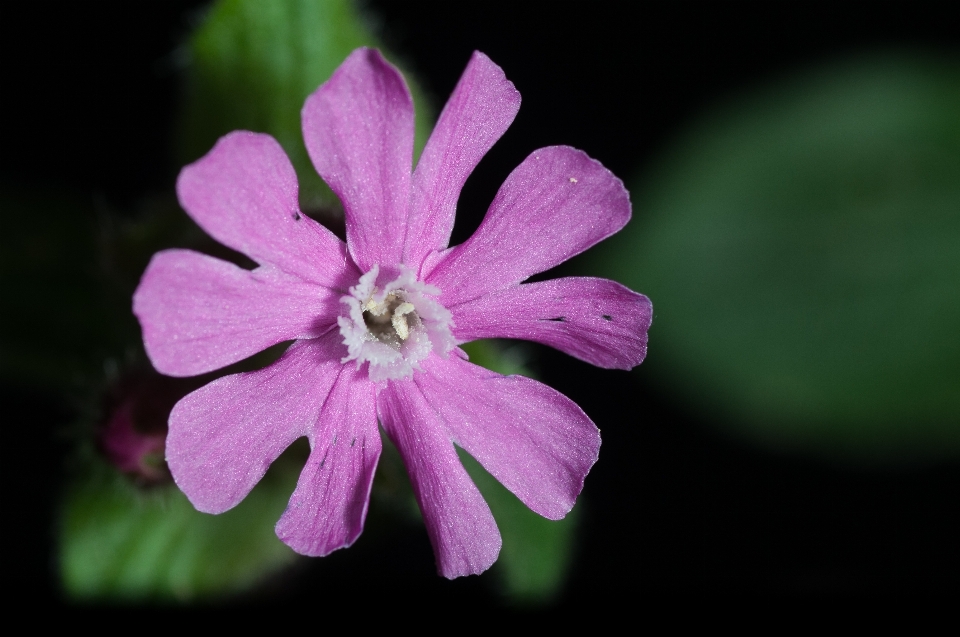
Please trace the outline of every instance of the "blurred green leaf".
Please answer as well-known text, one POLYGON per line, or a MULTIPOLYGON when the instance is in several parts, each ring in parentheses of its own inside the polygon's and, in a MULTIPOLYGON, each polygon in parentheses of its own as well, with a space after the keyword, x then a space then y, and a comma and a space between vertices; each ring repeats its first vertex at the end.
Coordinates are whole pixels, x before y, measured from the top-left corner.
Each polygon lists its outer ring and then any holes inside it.
MULTIPOLYGON (((499 559, 492 569, 501 577, 506 595, 519 604, 535 604, 551 601, 560 591, 572 560, 579 510, 582 504, 578 504, 562 521, 547 520, 532 511, 484 469, 475 459, 462 449, 458 449, 461 461, 490 507, 501 533, 503 542, 499 559)), ((533 375, 526 369, 522 355, 510 346, 509 341, 480 340, 463 345, 472 362, 502 374, 521 374, 529 377, 533 375)))
POLYGON ((820 68, 751 94, 709 114, 690 129, 632 189, 636 219, 625 231, 592 254, 592 268, 651 296, 656 313, 643 373, 713 420, 724 420, 743 434, 781 446, 798 446, 850 458, 895 459, 960 452, 960 65, 957 59, 890 53, 820 68))
POLYGON ((529 351, 526 343, 507 340, 489 339, 482 339, 463 344, 461 348, 468 354, 470 362, 486 368, 503 375, 521 375, 531 378, 537 378, 527 366, 529 351))
MULTIPOLYGON (((296 169, 300 185, 301 204, 306 210, 333 205, 337 200, 313 169, 302 139, 300 113, 305 99, 323 83, 354 49, 361 46, 379 46, 369 23, 352 2, 345 0, 225 0, 215 4, 190 41, 185 101, 180 133, 183 162, 193 161, 210 150, 218 138, 231 131, 241 129, 270 133, 282 144, 296 169)), ((404 73, 417 105, 417 149, 421 148, 432 127, 432 118, 409 74, 404 73)))
POLYGON ((97 465, 89 477, 75 484, 65 499, 60 528, 60 562, 65 592, 75 599, 159 600, 168 599, 186 601, 202 597, 219 596, 247 589, 294 560, 296 555, 275 536, 274 528, 293 490, 302 461, 286 461, 283 457, 274 464, 264 478, 236 508, 217 516, 197 512, 175 485, 139 490, 107 466, 97 465))

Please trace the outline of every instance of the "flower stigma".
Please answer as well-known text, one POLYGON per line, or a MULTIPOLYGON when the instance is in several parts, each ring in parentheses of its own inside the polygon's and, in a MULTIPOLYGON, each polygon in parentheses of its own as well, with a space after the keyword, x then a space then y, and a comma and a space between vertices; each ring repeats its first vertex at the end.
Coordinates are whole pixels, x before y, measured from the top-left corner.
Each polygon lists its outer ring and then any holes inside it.
POLYGON ((379 266, 374 265, 341 300, 348 312, 337 319, 348 353, 341 361, 357 360, 358 366, 368 361, 370 378, 374 381, 397 380, 411 378, 419 363, 432 352, 444 357, 456 345, 451 332, 452 322, 450 312, 434 299, 440 294, 440 290, 417 280, 412 271, 401 266, 398 278, 383 285, 378 285, 379 266))

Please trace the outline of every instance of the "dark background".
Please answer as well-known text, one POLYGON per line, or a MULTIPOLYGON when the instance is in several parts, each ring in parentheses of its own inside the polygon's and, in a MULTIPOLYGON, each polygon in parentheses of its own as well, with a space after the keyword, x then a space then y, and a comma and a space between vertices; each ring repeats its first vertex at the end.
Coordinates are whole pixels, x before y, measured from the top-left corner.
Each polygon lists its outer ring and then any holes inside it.
MULTIPOLYGON (((614 600, 621 594, 854 594, 948 591, 960 583, 959 517, 960 469, 956 463, 886 469, 845 467, 797 455, 779 455, 728 439, 712 423, 688 414, 683 401, 654 391, 642 368, 632 374, 597 369, 549 350, 537 348, 541 378, 578 403, 596 422, 605 436, 600 459, 586 481, 578 555, 561 603, 614 600)), ((958 49, 956 22, 948 10, 875 4, 773 8, 638 5, 628 12, 606 2, 525 4, 490 2, 424 4, 380 1, 367 4, 379 19, 384 40, 417 75, 436 105, 443 104, 473 49, 482 50, 502 67, 524 97, 516 122, 468 182, 461 199, 455 243, 467 237, 506 176, 532 149, 564 143, 583 149, 629 183, 684 126, 718 100, 806 66, 862 50, 900 46, 958 49)), ((23 189, 69 188, 106 202, 115 210, 131 209, 142 196, 171 189, 176 174, 171 137, 179 86, 177 47, 203 13, 200 1, 49 6, 23 13, 5 10, 2 182, 23 189)), ((6 379, 3 385, 7 570, 23 583, 22 592, 58 599, 52 526, 67 447, 57 432, 72 416, 70 405, 55 393, 6 379)), ((500 601, 495 590, 479 577, 450 582, 438 578, 425 532, 404 529, 374 546, 363 544, 307 564, 252 596, 278 603, 387 599, 462 605, 500 601)), ((649 357, 657 356, 656 321, 650 335, 649 357)))

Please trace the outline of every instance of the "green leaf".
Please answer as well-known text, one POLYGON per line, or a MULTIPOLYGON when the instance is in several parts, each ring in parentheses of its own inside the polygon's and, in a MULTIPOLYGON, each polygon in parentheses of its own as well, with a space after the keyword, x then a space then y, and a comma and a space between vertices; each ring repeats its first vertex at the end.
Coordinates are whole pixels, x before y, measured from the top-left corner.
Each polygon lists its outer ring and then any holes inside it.
MULTIPOLYGON (((305 98, 321 85, 353 50, 361 46, 379 46, 367 20, 356 10, 355 3, 344 0, 225 0, 215 4, 189 43, 185 103, 180 130, 183 162, 193 161, 210 150, 218 138, 231 131, 241 129, 269 133, 279 141, 291 159, 298 175, 302 206, 307 210, 335 205, 335 198, 313 169, 302 139, 300 114, 305 98)), ((421 148, 432 127, 432 118, 409 75, 405 73, 417 106, 417 148, 421 148)))
POLYGON ((292 493, 302 461, 290 461, 290 453, 303 455, 297 448, 275 462, 265 477, 237 507, 218 516, 197 512, 175 485, 139 490, 108 467, 98 464, 87 478, 75 483, 65 499, 61 517, 60 540, 60 566, 65 591, 74 599, 159 600, 189 600, 232 593, 249 588, 293 561, 297 556, 274 535, 274 527, 292 493))
POLYGON ((482 339, 463 344, 461 348, 468 354, 470 362, 503 375, 520 375, 532 378, 537 378, 527 366, 528 352, 525 344, 507 340, 489 339, 482 339))
POLYGON ((955 58, 880 54, 816 69, 738 99, 698 121, 632 188, 636 220, 622 233, 593 254, 592 268, 651 296, 656 313, 648 357, 641 373, 694 409, 751 439, 851 459, 899 460, 960 452, 960 66, 955 58))

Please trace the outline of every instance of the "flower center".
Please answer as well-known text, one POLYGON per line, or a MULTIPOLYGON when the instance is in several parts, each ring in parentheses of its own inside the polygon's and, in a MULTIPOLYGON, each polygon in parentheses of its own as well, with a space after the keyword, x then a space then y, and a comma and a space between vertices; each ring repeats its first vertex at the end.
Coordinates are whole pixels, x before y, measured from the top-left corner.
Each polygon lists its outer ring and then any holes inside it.
POLYGON ((410 337, 411 330, 419 330, 422 324, 413 304, 405 300, 405 291, 399 290, 388 295, 381 303, 371 297, 362 305, 364 322, 369 332, 381 342, 398 349, 402 343, 410 337))
POLYGON ((411 271, 402 267, 397 278, 382 285, 378 283, 379 266, 373 266, 341 300, 348 312, 337 320, 349 354, 342 361, 356 360, 359 365, 368 361, 370 378, 375 381, 409 379, 419 367, 418 363, 432 352, 445 356, 456 345, 451 332, 452 323, 451 314, 433 298, 441 293, 438 289, 417 280, 411 271))

